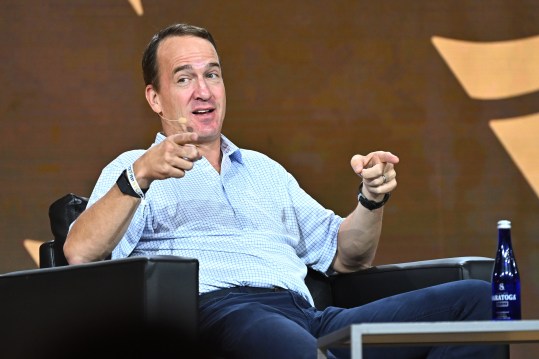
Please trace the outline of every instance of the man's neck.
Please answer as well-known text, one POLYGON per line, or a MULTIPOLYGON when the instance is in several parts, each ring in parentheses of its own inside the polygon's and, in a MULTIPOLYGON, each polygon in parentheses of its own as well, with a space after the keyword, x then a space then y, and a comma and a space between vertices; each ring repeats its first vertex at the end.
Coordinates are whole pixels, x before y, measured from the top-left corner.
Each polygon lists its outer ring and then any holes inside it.
POLYGON ((215 169, 220 174, 221 168, 222 156, 220 138, 219 141, 207 144, 205 143, 197 145, 199 151, 201 155, 205 157, 215 169))

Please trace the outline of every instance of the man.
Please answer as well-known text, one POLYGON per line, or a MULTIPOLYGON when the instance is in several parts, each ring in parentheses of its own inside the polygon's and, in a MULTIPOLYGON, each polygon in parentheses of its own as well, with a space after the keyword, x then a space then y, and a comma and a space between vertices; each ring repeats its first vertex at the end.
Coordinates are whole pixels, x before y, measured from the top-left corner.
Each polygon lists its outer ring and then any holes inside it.
MULTIPOLYGON (((202 338, 222 356, 236 358, 314 358, 316 351, 316 338, 354 322, 373 321, 465 320, 486 319, 489 312, 489 284, 478 281, 463 281, 389 299, 352 309, 329 308, 318 312, 312 305, 312 298, 304 282, 307 266, 326 274, 351 272, 371 266, 376 251, 381 230, 383 206, 396 186, 395 166, 400 159, 389 152, 380 151, 351 157, 351 166, 361 179, 359 203, 350 215, 343 219, 320 205, 302 190, 294 178, 278 164, 260 153, 238 148, 221 133, 226 107, 226 98, 220 61, 213 38, 205 29, 178 23, 162 30, 151 39, 142 61, 148 104, 161 117, 162 129, 151 148, 123 153, 104 169, 89 200, 88 207, 73 225, 66 241, 64 252, 70 264, 131 256, 169 254, 198 258, 200 265, 200 326, 202 338)), ((441 357, 453 350, 458 357, 480 357, 479 349, 442 347, 399 350, 404 358, 430 354, 441 357)), ((373 355, 387 355, 385 351, 373 351, 373 355)))

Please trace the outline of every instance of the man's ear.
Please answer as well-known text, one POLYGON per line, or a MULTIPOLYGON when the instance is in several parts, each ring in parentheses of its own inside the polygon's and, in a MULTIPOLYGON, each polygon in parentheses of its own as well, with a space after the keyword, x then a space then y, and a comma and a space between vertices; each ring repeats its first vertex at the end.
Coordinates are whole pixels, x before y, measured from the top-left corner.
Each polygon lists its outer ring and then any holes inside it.
POLYGON ((158 113, 158 114, 162 112, 162 108, 160 102, 159 94, 155 91, 154 87, 150 84, 151 85, 147 85, 145 90, 145 94, 147 101, 154 112, 158 113))

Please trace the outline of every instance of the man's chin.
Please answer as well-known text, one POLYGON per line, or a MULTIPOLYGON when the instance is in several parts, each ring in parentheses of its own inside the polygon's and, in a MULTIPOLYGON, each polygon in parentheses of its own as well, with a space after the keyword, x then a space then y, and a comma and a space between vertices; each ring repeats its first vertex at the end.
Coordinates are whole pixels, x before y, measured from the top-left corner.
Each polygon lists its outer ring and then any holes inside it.
POLYGON ((206 131, 200 131, 202 132, 197 132, 198 138, 199 139, 195 142, 199 144, 206 143, 210 143, 221 140, 220 139, 220 132, 218 132, 212 131, 211 133, 206 131))

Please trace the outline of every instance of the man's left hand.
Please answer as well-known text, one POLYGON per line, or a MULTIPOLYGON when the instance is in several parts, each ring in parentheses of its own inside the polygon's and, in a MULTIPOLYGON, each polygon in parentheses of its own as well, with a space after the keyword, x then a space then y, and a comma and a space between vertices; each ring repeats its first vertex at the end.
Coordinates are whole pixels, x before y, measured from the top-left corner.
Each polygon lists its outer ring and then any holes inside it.
POLYGON ((362 191, 364 196, 373 201, 381 201, 385 194, 390 192, 395 189, 397 184, 395 166, 399 161, 398 157, 390 152, 382 151, 375 151, 364 156, 359 154, 354 155, 351 160, 351 165, 355 173, 362 177, 363 181, 362 191))

